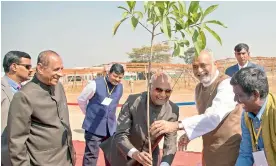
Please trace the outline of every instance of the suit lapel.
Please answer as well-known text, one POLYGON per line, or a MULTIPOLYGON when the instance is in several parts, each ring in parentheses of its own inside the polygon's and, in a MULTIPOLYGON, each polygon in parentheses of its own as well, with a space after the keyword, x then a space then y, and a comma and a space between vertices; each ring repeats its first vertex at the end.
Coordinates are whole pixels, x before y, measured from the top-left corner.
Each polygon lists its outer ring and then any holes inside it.
POLYGON ((10 102, 11 102, 12 98, 13 98, 13 94, 7 81, 5 80, 7 79, 2 78, 1 81, 1 83, 3 91, 7 96, 10 102))

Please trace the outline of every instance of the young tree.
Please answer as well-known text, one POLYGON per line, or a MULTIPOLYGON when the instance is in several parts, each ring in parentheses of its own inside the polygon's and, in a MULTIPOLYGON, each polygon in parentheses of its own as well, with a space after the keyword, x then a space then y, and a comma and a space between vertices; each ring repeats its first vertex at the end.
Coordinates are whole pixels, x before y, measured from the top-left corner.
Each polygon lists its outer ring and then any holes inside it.
MULTIPOLYGON (((214 5, 210 6, 205 10, 200 6, 198 1, 191 1, 187 7, 185 2, 181 1, 154 1, 144 2, 144 11, 135 10, 136 1, 127 1, 127 7, 118 6, 120 7, 117 7, 123 10, 123 15, 121 20, 114 25, 113 31, 113 35, 115 35, 120 25, 126 20, 130 19, 133 30, 139 25, 149 32, 150 38, 150 43, 151 53, 148 60, 149 65, 148 70, 149 74, 151 70, 151 63, 153 55, 153 50, 154 40, 156 36, 163 34, 167 37, 170 42, 174 42, 174 48, 173 55, 177 56, 183 51, 185 46, 189 48, 190 44, 189 38, 192 42, 196 50, 196 55, 198 55, 201 50, 205 48, 206 44, 206 38, 205 33, 206 29, 221 45, 222 43, 221 39, 217 33, 210 28, 209 29, 209 24, 216 24, 226 28, 224 24, 219 21, 215 20, 205 21, 206 16, 213 12, 219 5, 214 5), (176 38, 180 35, 180 39, 176 38)), ((150 126, 149 121, 149 98, 148 96, 147 105, 147 120, 148 130, 150 126)), ((150 132, 148 131, 149 150, 150 155, 152 153, 151 149, 150 132)), ((150 75, 148 75, 148 80, 147 92, 149 97, 150 79, 150 75)))

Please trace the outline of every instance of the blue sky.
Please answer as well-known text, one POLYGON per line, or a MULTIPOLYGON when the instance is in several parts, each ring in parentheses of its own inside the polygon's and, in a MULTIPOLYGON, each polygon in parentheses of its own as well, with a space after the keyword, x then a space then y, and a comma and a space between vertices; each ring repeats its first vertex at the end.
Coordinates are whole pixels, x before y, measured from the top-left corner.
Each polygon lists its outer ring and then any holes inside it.
MULTIPOLYGON (((112 36, 112 30, 113 26, 122 16, 122 10, 118 9, 117 6, 126 6, 126 2, 100 2, 92 1, 90 2, 1 2, 1 60, 8 51, 13 50, 20 50, 29 53, 32 57, 33 64, 35 64, 39 53, 44 50, 51 49, 59 53, 63 58, 65 67, 90 66, 115 61, 119 62, 129 60, 125 52, 130 52, 132 48, 149 44, 150 37, 146 31, 140 27, 133 31, 129 21, 122 24, 115 37, 112 36)), ((221 37, 223 41, 222 47, 214 38, 207 34, 207 46, 214 51, 216 59, 234 57, 233 49, 236 44, 242 42, 248 43, 251 49, 252 56, 276 56, 274 48, 276 47, 276 23, 275 19, 276 13, 276 2, 216 2, 206 1, 200 3, 204 8, 213 4, 219 4, 218 9, 209 16, 208 19, 216 19, 225 23, 229 27, 226 29, 218 27, 213 28, 221 37)), ((164 40, 164 37, 157 37, 156 42, 164 40)), ((142 2, 139 2, 137 7, 142 9, 142 2)))

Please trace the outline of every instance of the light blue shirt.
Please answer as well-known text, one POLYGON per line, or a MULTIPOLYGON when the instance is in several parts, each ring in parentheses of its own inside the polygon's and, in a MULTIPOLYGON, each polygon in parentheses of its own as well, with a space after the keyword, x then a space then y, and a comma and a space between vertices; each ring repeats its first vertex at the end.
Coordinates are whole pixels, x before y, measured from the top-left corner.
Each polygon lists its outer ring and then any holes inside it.
MULTIPOLYGON (((238 158, 236 162, 235 166, 252 166, 254 163, 252 144, 250 133, 250 132, 245 123, 244 117, 245 115, 245 111, 243 111, 241 119, 242 141, 241 139, 239 154, 238 158)), ((265 102, 256 116, 252 113, 249 112, 248 115, 251 120, 252 120, 255 131, 257 134, 259 127, 260 129, 261 122, 261 118, 264 111, 267 103, 267 99, 266 98, 265 102)), ((262 135, 262 130, 258 139, 258 146, 259 150, 260 150, 264 149, 264 145, 262 135)))
POLYGON ((18 91, 21 87, 21 85, 16 82, 8 77, 8 76, 5 75, 4 77, 7 81, 13 93, 19 92, 18 91))

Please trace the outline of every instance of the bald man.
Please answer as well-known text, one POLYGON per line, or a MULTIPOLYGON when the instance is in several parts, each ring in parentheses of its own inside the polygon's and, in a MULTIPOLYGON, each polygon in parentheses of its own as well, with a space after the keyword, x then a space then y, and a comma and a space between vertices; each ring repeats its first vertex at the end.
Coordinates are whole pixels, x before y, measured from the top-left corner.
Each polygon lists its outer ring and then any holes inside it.
POLYGON ((198 115, 192 116, 178 122, 159 121, 155 121, 151 127, 151 131, 154 136, 157 136, 165 133, 169 133, 184 129, 185 133, 180 139, 179 145, 186 146, 189 141, 201 136, 203 139, 203 165, 210 166, 234 166, 239 153, 239 146, 241 139, 241 130, 240 125, 242 108, 234 100, 234 94, 230 82, 230 78, 229 78, 223 74, 221 76, 215 64, 213 53, 209 50, 203 50, 198 57, 193 60, 193 70, 194 76, 201 82, 196 86, 195 93, 195 98, 198 115))
POLYGON ((67 101, 63 87, 59 80, 62 75, 63 65, 61 57, 55 51, 48 50, 40 53, 38 57, 35 77, 23 87, 13 97, 9 111, 7 128, 8 132, 9 150, 12 166, 29 166, 33 165, 48 166, 69 166, 74 165, 75 161, 72 140, 72 135, 69 120, 69 114, 67 105, 67 101))
MULTIPOLYGON (((118 118, 118 124, 116 134, 112 137, 111 137, 100 145, 107 157, 107 158, 112 166, 117 166, 136 165, 142 165, 147 166, 151 165, 155 166, 159 166, 161 161, 161 166, 170 165, 172 162, 177 149, 176 142, 177 144, 177 135, 176 131, 171 133, 162 135, 157 138, 152 137, 152 149, 153 151, 152 156, 149 155, 147 137, 147 92, 142 92, 144 93, 130 95, 122 107, 121 111, 118 118), (160 160, 158 143, 164 136, 164 146, 162 159, 160 160)), ((177 122, 179 114, 179 110, 178 106, 170 101, 169 99, 172 92, 171 79, 166 73, 159 73, 152 76, 150 92, 150 124, 157 120, 164 120, 172 122, 177 122)))

